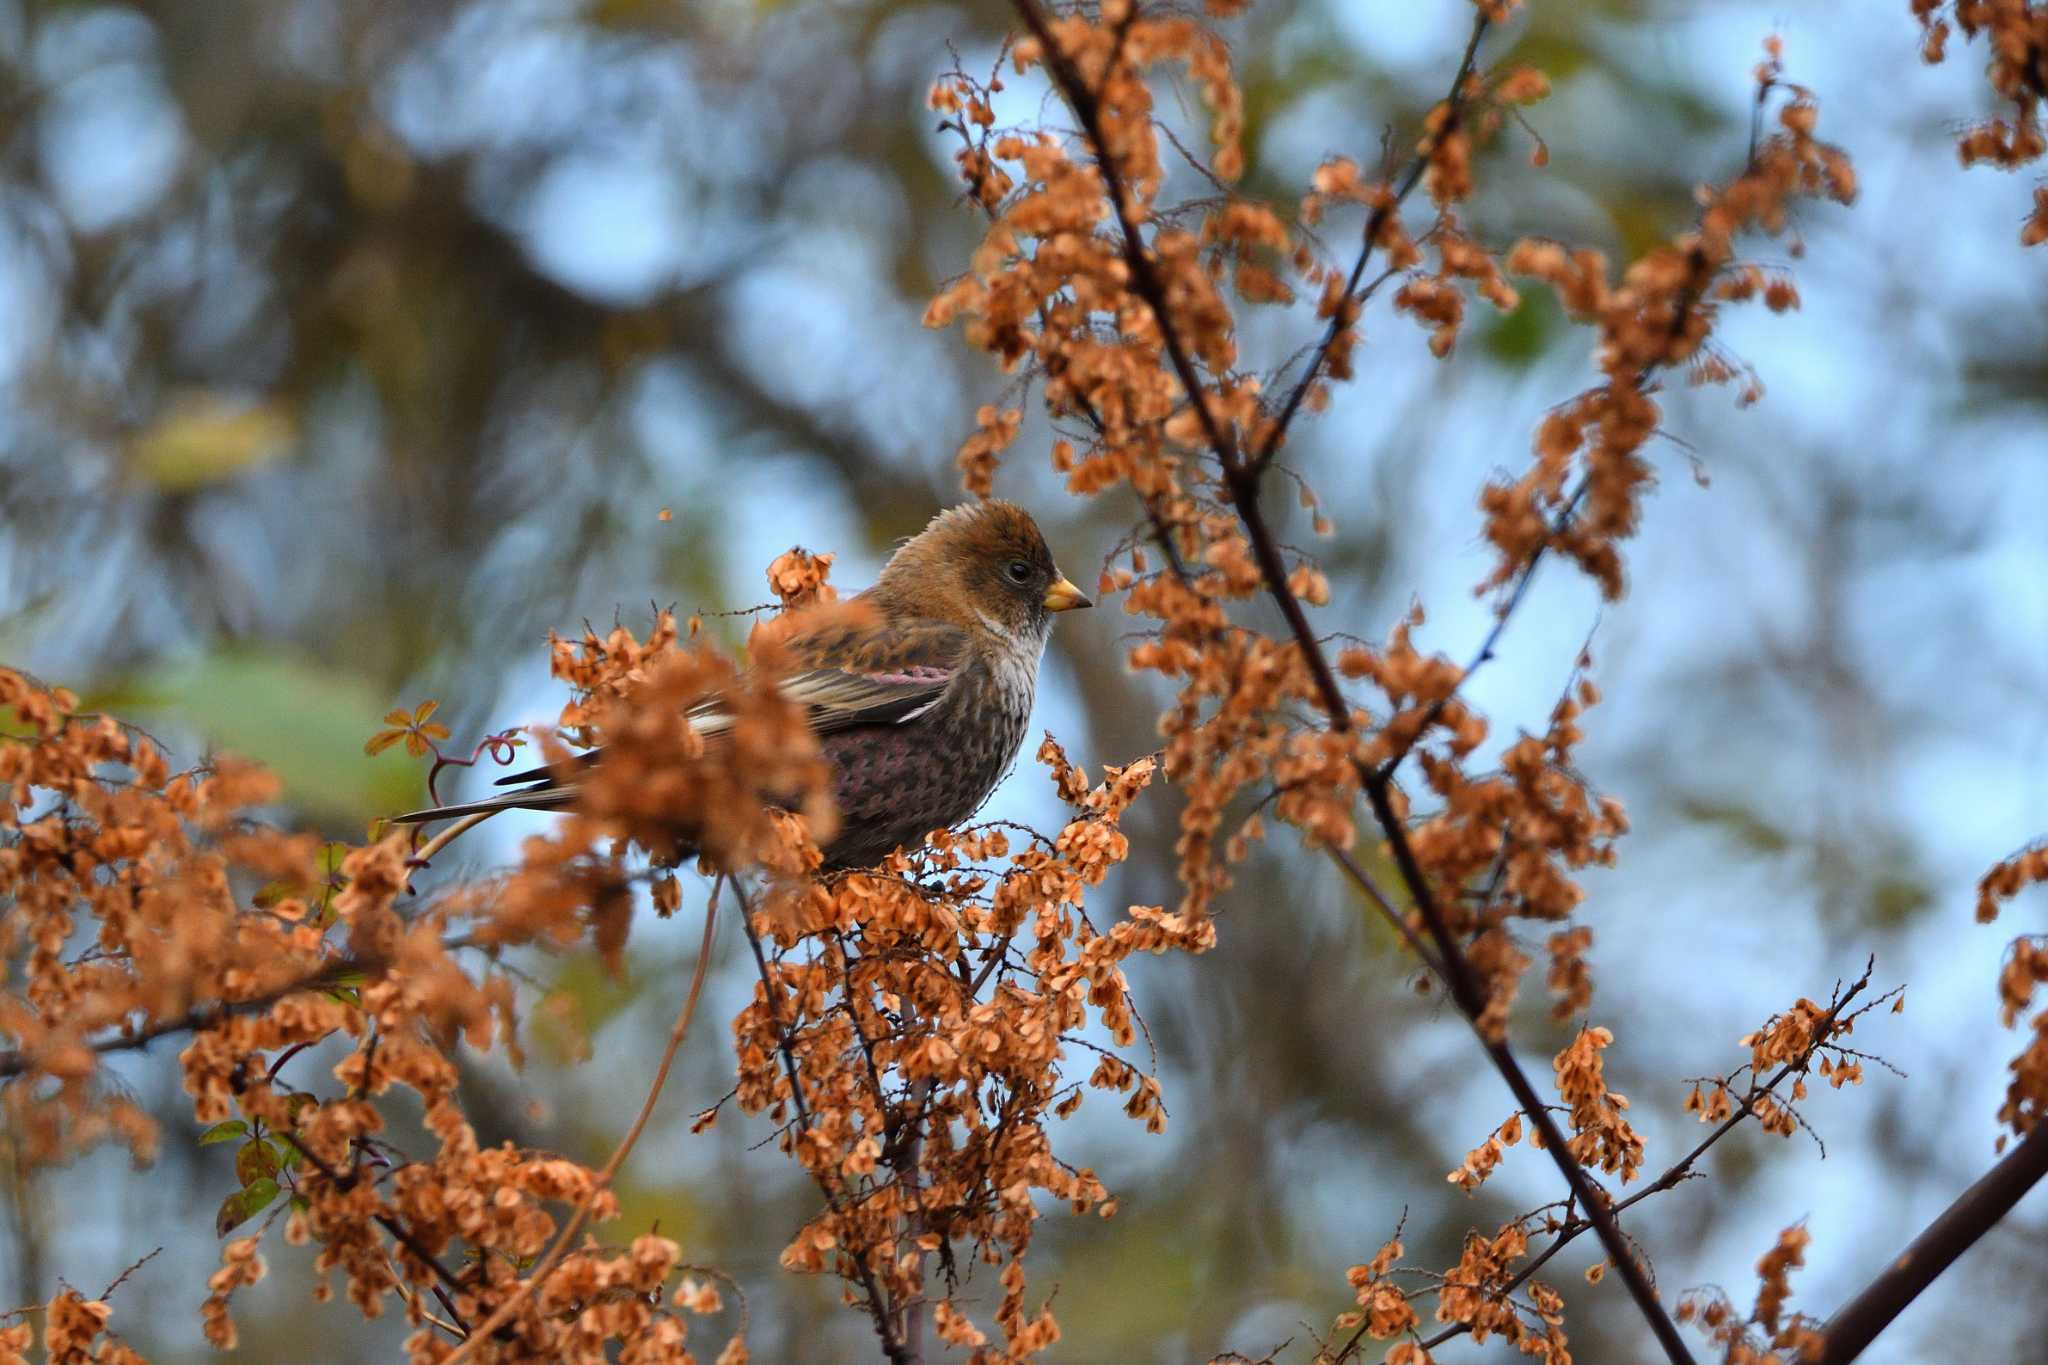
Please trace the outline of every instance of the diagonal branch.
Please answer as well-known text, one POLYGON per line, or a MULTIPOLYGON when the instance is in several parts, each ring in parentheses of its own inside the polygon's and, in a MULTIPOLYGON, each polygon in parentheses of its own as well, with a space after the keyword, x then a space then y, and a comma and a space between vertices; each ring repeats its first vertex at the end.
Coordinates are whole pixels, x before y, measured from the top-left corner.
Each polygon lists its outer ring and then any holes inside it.
POLYGON ((1475 67, 1479 49, 1493 19, 1489 8, 1476 4, 1472 30, 1444 103, 1446 118, 1415 155, 1394 191, 1373 208, 1365 223, 1360 253, 1347 279, 1346 290, 1310 360, 1309 366, 1288 392, 1250 461, 1255 470, 1263 470, 1277 453, 1295 416, 1323 371, 1343 333, 1356 322, 1361 282, 1379 237, 1390 217, 1397 211, 1422 180, 1433 152, 1456 127, 1464 109, 1464 88, 1475 67))
MULTIPOLYGON (((1153 313, 1168 358, 1194 406, 1271 597, 1291 631, 1332 729, 1343 734, 1354 729, 1351 710, 1300 601, 1288 587, 1285 563, 1259 501, 1259 467, 1250 463, 1204 398, 1204 389, 1168 304, 1164 283, 1147 252, 1102 128, 1101 105, 1054 37, 1037 0, 1012 0, 1021 18, 1041 44, 1045 65, 1093 147, 1122 236, 1122 252, 1131 273, 1131 287, 1153 313)), ((1363 790, 1389 845, 1409 896, 1436 948, 1447 988, 1559 1169, 1579 1207, 1592 1224, 1632 1297, 1673 1365, 1692 1365, 1692 1356, 1596 1186, 1567 1147, 1564 1136, 1504 1039, 1489 1038, 1479 1025, 1486 998, 1419 862, 1390 799, 1390 780, 1368 764, 1356 763, 1363 790)))
MULTIPOLYGON (((370 1216, 401 1246, 415 1256, 454 1294, 467 1293, 467 1288, 456 1274, 448 1269, 405 1224, 383 1213, 374 1213, 370 1216)), ((359 1172, 338 1170, 303 1143, 295 1133, 287 1130, 278 1130, 276 1134, 292 1145, 309 1164, 340 1189, 348 1190, 361 1178, 359 1172)), ((445 1298, 444 1303, 460 1328, 466 1333, 468 1325, 445 1298)))
POLYGON ((1916 1297, 2048 1175, 2048 1123, 2036 1127, 1940 1215, 1864 1289, 1830 1319, 1822 1330, 1825 1343, 1818 1365, 1844 1365, 1854 1360, 1916 1297))
POLYGON ((1196 413, 1208 443, 1228 465, 1238 461, 1236 440, 1205 400, 1206 387, 1177 329, 1170 325, 1166 288, 1148 254, 1120 168, 1108 153, 1100 102, 1053 34, 1047 17, 1036 0, 1013 0, 1021 19, 1038 41, 1049 74, 1081 124, 1086 140, 1095 150, 1107 197, 1118 223, 1122 255, 1131 272, 1131 285, 1161 323, 1161 339, 1172 367, 1196 413))
MULTIPOLYGON (((1875 959, 1870 960, 1860 978, 1844 990, 1839 990, 1829 1010, 1816 1021, 1808 1047, 1797 1057, 1787 1061, 1768 1081, 1752 1085, 1734 1111, 1669 1168, 1636 1192, 1613 1205, 1612 1212, 1617 1216, 1649 1197, 1675 1187, 1691 1176, 1694 1165, 1714 1146, 1754 1113, 1757 1105, 1795 1074, 1804 1074, 1826 1046, 1845 1010, 1869 985, 1875 959)), ((1587 1218, 1571 1217, 1548 1246, 1498 1290, 1503 1297, 1513 1294, 1564 1248, 1592 1226, 1587 1218)), ((1420 1342, 1424 1350, 1432 1350, 1471 1329, 1460 1322, 1420 1342)))
MULTIPOLYGON (((192 1008, 182 1014, 159 1020, 131 1033, 90 1043, 88 1049, 99 1055, 146 1048, 156 1040, 176 1034, 201 1031, 234 1016, 265 1011, 290 996, 303 992, 329 989, 342 984, 353 974, 376 970, 385 964, 378 958, 354 957, 334 960, 309 973, 272 990, 242 1000, 222 1001, 192 1008)), ((30 1048, 0 1053, 0 1082, 37 1070, 30 1048)))

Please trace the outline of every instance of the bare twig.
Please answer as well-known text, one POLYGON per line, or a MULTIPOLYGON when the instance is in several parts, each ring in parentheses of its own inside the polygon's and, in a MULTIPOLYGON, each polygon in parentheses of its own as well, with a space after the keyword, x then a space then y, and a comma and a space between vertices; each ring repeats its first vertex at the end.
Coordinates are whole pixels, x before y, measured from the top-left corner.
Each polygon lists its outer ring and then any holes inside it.
POLYGON ((458 820, 434 836, 412 854, 409 862, 412 867, 425 866, 439 852, 459 836, 501 812, 497 811, 483 811, 473 813, 458 820))
POLYGON ((1520 570, 1512 587, 1496 612, 1494 621, 1471 658, 1448 692, 1436 699, 1424 713, 1422 720, 1379 766, 1377 772, 1382 780, 1389 780, 1404 760, 1439 721, 1445 711, 1477 670, 1494 658, 1496 648, 1510 620, 1524 600, 1535 575, 1553 541, 1567 530, 1590 486, 1590 475, 1581 479, 1551 524, 1551 536, 1534 548, 1520 570))
POLYGON ((102 1302, 110 1298, 112 1294, 136 1272, 162 1252, 164 1247, 158 1246, 125 1268, 97 1297, 102 1302))
POLYGON ((1426 944, 1422 941, 1384 891, 1363 867, 1345 850, 1331 846, 1326 850, 1331 859, 1369 899, 1385 920, 1397 933, 1433 976, 1447 985, 1444 970, 1426 944))

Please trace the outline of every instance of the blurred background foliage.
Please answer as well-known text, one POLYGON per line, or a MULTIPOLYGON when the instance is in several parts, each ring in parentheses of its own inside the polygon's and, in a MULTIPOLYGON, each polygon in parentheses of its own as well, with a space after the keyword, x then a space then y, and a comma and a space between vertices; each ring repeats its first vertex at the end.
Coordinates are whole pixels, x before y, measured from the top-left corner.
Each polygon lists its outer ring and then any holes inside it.
MULTIPOLYGON (((892 0, 232 0, 150 5, 0 2, 0 656, 154 728, 187 760, 221 745, 276 765, 295 818, 345 840, 421 794, 417 761, 361 752, 383 711, 434 696, 459 739, 553 715, 545 633, 763 601, 765 562, 792 542, 839 552, 838 582, 864 583, 895 540, 959 497, 951 451, 1006 383, 919 315, 977 238, 922 94, 944 68, 992 69, 1008 7, 892 0)), ((2004 1056, 1991 985, 2005 935, 1969 922, 1971 883, 1984 866, 2048 827, 2047 255, 2017 248, 2025 185, 1954 164, 1956 126, 1989 110, 1976 53, 1923 69, 1907 7, 1535 0, 1486 55, 1545 68, 1557 95, 1531 113, 1551 164, 1515 129, 1483 154, 1476 225, 1494 241, 1541 232, 1628 257, 1688 222, 1694 184, 1740 165, 1758 40, 1774 30, 1862 174, 1862 202, 1802 221, 1799 315, 1732 314, 1722 339, 1768 386, 1747 412, 1718 390, 1672 394, 1662 475, 1619 607, 1549 568, 1474 692, 1505 736, 1542 720, 1589 634, 1608 703, 1590 717, 1589 775, 1634 815, 1620 868, 1590 883, 1601 1021, 1618 1033, 1609 1068, 1663 1166, 1693 1140, 1681 1079, 1735 1066, 1743 1032, 1878 955, 1880 982, 1910 982, 1908 1010, 1858 1040, 1904 1069, 1807 1107, 1826 1148, 1741 1134, 1634 1226, 1671 1293, 1716 1280, 1741 1297, 1778 1227, 1804 1217, 1816 1237, 1794 1306, 1824 1313, 1989 1162, 2004 1056)), ((1347 1301, 1342 1268, 1369 1255, 1402 1218, 1419 1264, 1449 1265, 1459 1233, 1553 1198, 1554 1173, 1527 1151, 1471 1200, 1441 1180, 1511 1104, 1455 1015, 1416 995, 1409 966, 1324 871, 1283 838, 1245 868, 1213 955, 1134 969, 1173 1118, 1163 1138, 1091 1104, 1059 1139, 1123 1197, 1113 1222, 1048 1215, 1038 1263, 1076 1361, 1178 1361, 1306 1343, 1347 1301)), ((1508 317, 1477 316, 1450 363, 1431 361, 1415 328, 1375 310, 1354 382, 1288 451, 1339 524, 1317 550, 1338 588, 1328 626, 1377 637, 1419 598, 1430 644, 1463 659, 1486 627, 1474 492, 1491 470, 1518 468, 1541 413, 1590 379, 1584 336, 1535 296, 1508 317)), ((153 1245, 168 1248, 119 1290, 116 1323, 150 1355, 195 1360, 214 1206, 233 1185, 223 1148, 197 1148, 164 1044, 122 1066, 171 1126, 159 1164, 135 1175, 104 1151, 6 1200, 0 1282, 15 1303, 47 1298, 59 1274, 90 1294, 153 1245)), ((873 1340, 830 1285, 782 1276, 774 1259, 816 1192, 734 1115, 693 1137, 687 1119, 728 1089, 729 1039, 704 1026, 627 1173, 621 1240, 654 1223, 749 1294, 757 1360, 867 1359, 873 1340)), ((1247 193, 1291 203, 1320 158, 1404 149, 1457 59, 1466 0, 1292 0, 1229 26, 1247 96, 1247 193)), ((695 933, 647 919, 622 981, 582 959, 531 962, 539 1049, 526 1072, 477 1067, 469 1103, 491 1137, 601 1157, 627 1121, 694 951, 695 933)), ((1895 1328, 1869 1359, 2039 1359, 2048 1210, 2038 1195, 1895 1328)), ((1159 698, 1126 674, 1115 607, 1061 629, 1038 714, 1090 768, 1149 750, 1159 698)), ((238 1301, 245 1359, 385 1360, 404 1329, 307 1304, 309 1255, 273 1245, 270 1281, 238 1301)), ((1062 495, 1033 418, 997 486, 1034 506, 1077 579, 1129 528, 1135 509, 1062 495)), ((1588 1290, 1578 1249, 1557 1263, 1584 1361, 1636 1359, 1641 1341, 1616 1283, 1588 1290)), ((1101 905, 1171 900, 1171 789, 1132 825, 1139 847, 1101 905)), ((1247 360, 1277 365, 1314 330, 1299 307, 1244 318, 1247 360)), ((1028 763, 998 794, 994 814, 1048 822, 1056 806, 1028 763)), ((524 826, 509 818, 472 836, 444 876, 503 862, 524 826)), ((749 981, 726 939, 707 1018, 731 1017, 749 981)), ((1515 1026, 1536 1072, 1569 1034, 1532 1011, 1515 1026)), ((1013 79, 1003 117, 1060 120, 1041 84, 1013 79)), ((1168 87, 1161 116, 1200 146, 1193 95, 1168 87)), ((1179 162, 1167 197, 1207 192, 1179 162)))

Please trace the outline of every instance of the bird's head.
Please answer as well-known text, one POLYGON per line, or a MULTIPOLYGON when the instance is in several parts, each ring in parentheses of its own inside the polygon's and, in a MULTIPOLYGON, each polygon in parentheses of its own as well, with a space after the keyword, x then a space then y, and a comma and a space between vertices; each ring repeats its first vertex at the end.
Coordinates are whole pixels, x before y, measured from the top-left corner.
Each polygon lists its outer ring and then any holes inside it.
POLYGON ((1091 606, 1090 600, 1060 573, 1034 520, 1024 510, 1008 502, 990 500, 958 506, 940 513, 923 531, 902 545, 884 568, 873 594, 888 611, 950 622, 972 632, 993 634, 999 643, 1037 647, 1047 638, 1052 613, 1091 606))

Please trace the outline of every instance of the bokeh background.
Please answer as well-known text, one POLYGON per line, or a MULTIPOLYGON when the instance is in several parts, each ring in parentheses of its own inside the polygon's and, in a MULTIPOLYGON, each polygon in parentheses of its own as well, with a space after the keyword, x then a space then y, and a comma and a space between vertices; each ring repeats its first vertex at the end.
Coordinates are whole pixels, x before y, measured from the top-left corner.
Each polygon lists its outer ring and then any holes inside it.
MULTIPOLYGON (((276 765, 296 818, 348 839, 420 795, 417 763, 361 753, 383 710, 434 696, 459 737, 554 715, 546 632, 763 601, 765 562, 792 543, 834 552, 850 586, 958 492, 951 452, 1006 382, 919 315, 977 238, 923 93, 944 68, 991 69, 1007 5, 749 0, 231 0, 135 6, 0 0, 0 657, 150 725, 187 760, 224 745, 276 765)), ((1475 221, 1494 240, 1542 232, 1629 256, 1686 224, 1694 184, 1739 166, 1760 39, 1775 31, 1863 179, 1854 209, 1813 208, 1757 258, 1795 270, 1804 311, 1729 315, 1721 337, 1768 388, 1743 412, 1724 389, 1673 393, 1655 494, 1617 606, 1551 565, 1472 691, 1504 735, 1541 723, 1589 635, 1605 695, 1582 758, 1637 826, 1587 904, 1611 1069, 1661 1168, 1694 1139, 1682 1078, 1728 1070, 1763 1017, 1878 960, 1877 981, 1910 983, 1906 1013, 1874 1018, 1857 1040, 1900 1068, 1805 1106, 1820 1145, 1740 1134, 1632 1224, 1672 1292, 1718 1282, 1747 1303, 1755 1258, 1796 1219, 1815 1234, 1794 1307, 1834 1307, 1990 1161, 2006 1057, 1992 986, 2006 935, 2041 916, 2038 896, 1989 929, 1970 919, 1975 876, 2048 825, 2048 256, 2017 247, 2030 182, 1955 164, 1957 127, 1992 110, 1974 51, 1925 69, 1906 4, 1532 3, 1485 55, 1542 65, 1557 93, 1531 115, 1552 156, 1538 172, 1518 131, 1484 154, 1475 221)), ((1347 1300, 1342 1268, 1371 1254, 1403 1215, 1418 1264, 1449 1265, 1457 1236, 1555 1196, 1549 1162, 1523 1149, 1472 1199, 1442 1177, 1511 1105, 1457 1016, 1415 994, 1410 968, 1322 866, 1282 838, 1245 869, 1210 956, 1133 968, 1173 1118, 1159 1138, 1093 1101, 1059 1139, 1123 1197, 1114 1222, 1047 1217, 1034 1274, 1067 1328, 1062 1361, 1192 1361, 1228 1347, 1300 1360, 1347 1300)), ((1288 450, 1339 525, 1316 549, 1338 588, 1327 625, 1375 637, 1420 599, 1429 644, 1464 659, 1486 629, 1474 492, 1491 471, 1518 469, 1543 410, 1591 380, 1586 337, 1534 294, 1512 316, 1479 316, 1448 364, 1379 304, 1352 383, 1288 450)), ((751 973, 728 936, 680 1073, 626 1172, 626 1237, 652 1223, 746 1288, 757 1360, 866 1360, 873 1337, 831 1284, 791 1280, 774 1261, 816 1194, 739 1114, 694 1137, 686 1120, 728 1089, 730 1018, 751 973)), ((226 1148, 196 1148, 167 1043, 120 1066, 168 1125, 161 1161, 140 1172, 109 1151, 10 1190, 0 1217, 0 1296, 43 1300, 60 1276, 91 1295, 150 1247, 166 1248, 117 1292, 117 1323, 152 1357, 204 1359, 194 1311, 215 1256, 211 1212, 233 1185, 226 1148)), ((1320 158, 1405 144, 1452 70, 1471 12, 1464 0, 1297 0, 1229 26, 1247 93, 1247 192, 1291 202, 1320 158)), ((468 1101, 486 1132, 599 1160, 628 1120, 696 949, 693 928, 646 920, 620 982, 581 957, 528 964, 591 1030, 589 1062, 545 1022, 528 1071, 477 1066, 468 1101)), ((2038 1193, 1895 1326, 1869 1360, 2040 1361, 2048 1325, 2048 1205, 2038 1193)), ((1121 667, 1128 621, 1109 605, 1060 625, 1037 715, 1091 768, 1150 750, 1160 695, 1121 667)), ((274 1244, 269 1281, 237 1300, 245 1360, 390 1360, 403 1326, 307 1303, 310 1253, 274 1244)), ((997 484, 1038 511, 1069 574, 1085 583, 1135 517, 1127 501, 1080 504, 1061 493, 1034 418, 997 484)), ((1582 1361, 1636 1360, 1645 1343, 1617 1283, 1585 1288, 1590 1240, 1557 1263, 1582 1361)), ((1137 852, 1100 906, 1171 900, 1171 790, 1136 823, 1137 852)), ((1246 317, 1247 358, 1276 365, 1313 331, 1301 309, 1246 317)), ((1050 787, 1027 762, 997 795, 993 814, 1053 823, 1050 787)), ((522 816, 472 834, 445 876, 508 860, 522 816)), ((1530 1010, 1515 1033, 1536 1075, 1569 1033, 1530 1010)), ((1011 80, 1005 118, 1059 117, 1037 80, 1011 80)), ((1169 89, 1161 112, 1200 145, 1193 94, 1169 89)), ((1178 163, 1168 197, 1203 187, 1178 163)))

